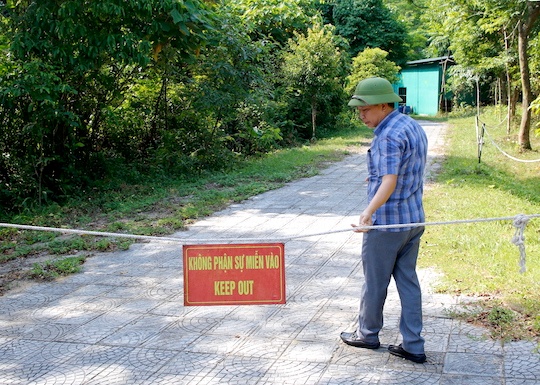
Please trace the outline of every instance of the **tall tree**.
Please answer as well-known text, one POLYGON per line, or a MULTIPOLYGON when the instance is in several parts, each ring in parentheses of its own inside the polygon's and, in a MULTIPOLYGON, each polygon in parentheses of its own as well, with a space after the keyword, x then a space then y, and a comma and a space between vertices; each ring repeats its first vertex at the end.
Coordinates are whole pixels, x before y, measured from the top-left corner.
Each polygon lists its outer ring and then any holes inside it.
POLYGON ((352 95, 358 82, 367 78, 376 76, 385 78, 393 84, 399 80, 398 74, 401 68, 387 59, 388 53, 380 48, 367 48, 358 54, 353 60, 351 73, 347 78, 347 86, 346 90, 349 95, 352 95))
POLYGON ((288 52, 284 54, 283 70, 288 88, 301 99, 309 102, 311 114, 311 139, 316 139, 317 120, 319 111, 337 95, 341 98, 343 90, 343 80, 347 70, 346 61, 348 57, 340 46, 341 45, 334 34, 331 26, 323 26, 318 25, 308 29, 307 36, 298 34, 295 40, 290 40, 288 52))
POLYGON ((530 34, 537 22, 540 15, 540 3, 526 0, 521 17, 519 19, 517 27, 518 33, 518 48, 520 68, 520 73, 522 85, 522 116, 518 138, 518 143, 523 150, 531 150, 530 134, 531 111, 529 107, 534 98, 531 89, 530 74, 528 52, 530 34))
MULTIPOLYGON (((384 0, 384 3, 392 13, 398 22, 404 25, 407 32, 405 36, 405 44, 407 51, 407 60, 414 60, 421 59, 431 56, 426 51, 429 35, 427 27, 422 18, 428 9, 427 4, 427 0, 384 0)), ((446 49, 442 55, 435 55, 440 56, 446 55, 446 49)))
POLYGON ((295 32, 305 33, 309 27, 320 21, 319 13, 312 0, 237 0, 228 5, 242 16, 244 27, 254 36, 256 40, 263 39, 271 39, 285 47, 289 38, 293 38, 295 32))
POLYGON ((385 5, 382 0, 338 0, 333 7, 332 21, 336 28, 336 33, 346 38, 350 46, 350 55, 354 57, 366 48, 381 48, 389 53, 388 59, 400 65, 403 64, 408 60, 406 43, 407 35, 407 31, 403 23, 399 22, 395 16, 385 5))
POLYGON ((520 84, 519 89, 522 96, 522 104, 523 112, 518 137, 519 146, 525 150, 531 147, 529 138, 530 126, 530 111, 529 106, 533 98, 530 81, 529 54, 528 43, 535 31, 540 13, 540 3, 527 0, 503 0, 495 2, 490 0, 479 0, 472 2, 465 0, 454 0, 443 4, 439 1, 432 1, 429 16, 432 23, 442 23, 444 33, 450 37, 450 47, 457 63, 473 70, 475 77, 487 79, 491 77, 505 80, 509 105, 509 112, 513 111, 515 100, 514 84, 520 84))

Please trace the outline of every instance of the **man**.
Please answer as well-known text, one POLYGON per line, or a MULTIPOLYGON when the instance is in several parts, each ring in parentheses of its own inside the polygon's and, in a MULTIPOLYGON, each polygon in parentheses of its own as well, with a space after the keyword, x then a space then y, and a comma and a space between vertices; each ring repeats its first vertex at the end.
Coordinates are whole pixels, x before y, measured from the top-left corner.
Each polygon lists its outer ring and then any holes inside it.
POLYGON ((425 362, 424 341, 421 335, 422 321, 421 289, 416 272, 416 267, 420 238, 424 231, 423 227, 419 226, 372 229, 368 231, 362 227, 367 226, 404 224, 425 222, 422 200, 424 171, 427 153, 427 139, 424 131, 416 121, 394 109, 394 103, 402 101, 386 79, 376 77, 363 80, 357 86, 349 106, 356 107, 363 122, 370 128, 374 129, 374 138, 368 151, 368 204, 360 216, 359 225, 352 225, 357 232, 363 232, 362 260, 365 280, 362 289, 357 330, 351 333, 343 332, 340 338, 347 344, 360 348, 376 349, 380 347, 379 333, 383 325, 383 309, 391 276, 395 280, 401 303, 401 316, 399 326, 403 341, 399 346, 389 345, 388 349, 391 354, 419 363, 425 362))

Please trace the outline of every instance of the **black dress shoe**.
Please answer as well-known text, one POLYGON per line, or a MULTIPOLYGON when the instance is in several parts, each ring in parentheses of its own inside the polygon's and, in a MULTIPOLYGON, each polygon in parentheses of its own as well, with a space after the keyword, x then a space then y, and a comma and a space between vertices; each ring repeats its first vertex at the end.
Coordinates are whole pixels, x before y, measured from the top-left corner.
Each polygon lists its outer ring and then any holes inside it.
POLYGON ((379 342, 374 343, 368 342, 358 337, 356 332, 349 333, 347 332, 342 332, 340 336, 343 342, 344 342, 349 345, 356 347, 364 348, 369 349, 377 349, 381 346, 379 342))
POLYGON ((412 361, 416 363, 424 363, 427 359, 425 354, 416 354, 410 353, 406 351, 403 349, 401 343, 399 346, 391 345, 387 346, 390 353, 396 356, 412 361))

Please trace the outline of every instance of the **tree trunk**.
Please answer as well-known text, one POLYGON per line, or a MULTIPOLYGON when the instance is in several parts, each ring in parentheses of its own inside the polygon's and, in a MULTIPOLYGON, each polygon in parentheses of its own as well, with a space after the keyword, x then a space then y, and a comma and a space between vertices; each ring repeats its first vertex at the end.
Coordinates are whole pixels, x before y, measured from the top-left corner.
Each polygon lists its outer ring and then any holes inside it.
POLYGON ((530 135, 530 131, 531 113, 529 107, 533 99, 530 81, 530 75, 528 59, 528 47, 529 35, 540 14, 540 6, 536 3, 527 2, 526 9, 524 14, 518 25, 518 51, 522 89, 522 116, 518 138, 518 143, 521 150, 531 150, 530 135))
POLYGON ((311 101, 312 123, 312 137, 311 139, 312 141, 316 139, 316 125, 317 109, 317 105, 316 98, 317 97, 313 96, 311 101))
MULTIPOLYGON (((513 96, 514 94, 512 84, 512 80, 509 69, 508 62, 509 61, 505 60, 506 85, 507 87, 507 134, 510 135, 512 125, 512 121, 515 115, 515 98, 513 101, 513 96)), ((509 47, 508 38, 506 30, 504 30, 505 51, 507 56, 509 56, 509 47)))
POLYGON ((160 120, 160 108, 165 101, 165 119, 166 117, 166 113, 167 105, 166 107, 167 89, 167 85, 168 79, 166 74, 163 74, 161 87, 160 92, 157 98, 155 103, 153 116, 149 131, 147 141, 148 139, 148 143, 146 143, 154 148, 157 146, 160 120))
POLYGON ((529 109, 529 106, 533 99, 531 90, 530 77, 527 52, 528 44, 528 38, 526 32, 526 21, 519 23, 518 30, 518 49, 520 68, 520 72, 522 87, 522 114, 519 132, 518 135, 518 143, 521 150, 531 150, 530 135, 530 127, 531 113, 529 109))

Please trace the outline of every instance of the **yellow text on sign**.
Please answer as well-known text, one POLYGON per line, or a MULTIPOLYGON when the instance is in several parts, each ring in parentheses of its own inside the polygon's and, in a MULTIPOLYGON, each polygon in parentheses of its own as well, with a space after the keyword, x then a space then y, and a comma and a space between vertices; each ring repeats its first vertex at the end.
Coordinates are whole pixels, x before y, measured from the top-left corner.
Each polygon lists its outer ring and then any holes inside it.
POLYGON ((240 295, 253 295, 253 280, 244 280, 242 281, 214 281, 214 294, 218 296, 224 296, 237 294, 240 295))
POLYGON ((208 256, 204 256, 200 254, 196 257, 189 258, 188 268, 190 271, 213 270, 236 270, 271 269, 280 269, 280 257, 271 253, 267 255, 242 255, 232 256, 228 255, 208 256))

